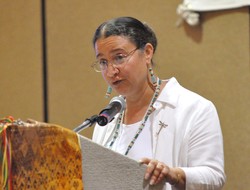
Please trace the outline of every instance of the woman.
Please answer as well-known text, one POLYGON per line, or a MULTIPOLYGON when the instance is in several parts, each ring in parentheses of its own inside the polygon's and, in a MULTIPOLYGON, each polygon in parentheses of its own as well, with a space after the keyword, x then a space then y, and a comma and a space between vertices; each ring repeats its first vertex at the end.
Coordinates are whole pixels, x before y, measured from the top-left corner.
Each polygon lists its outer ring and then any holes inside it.
POLYGON ((111 94, 111 88, 126 99, 126 108, 124 112, 116 116, 114 120, 104 127, 95 127, 93 138, 94 141, 140 162, 147 165, 145 179, 149 179, 151 185, 157 184, 163 180, 167 183, 165 189, 221 189, 225 180, 224 169, 223 146, 223 141, 218 116, 215 107, 211 102, 200 96, 182 87, 174 77, 167 80, 162 80, 155 76, 152 69, 153 63, 152 59, 157 46, 157 40, 153 31, 145 24, 134 18, 128 17, 120 17, 105 22, 98 27, 95 33, 93 40, 97 61, 92 66, 98 71, 102 73, 104 79, 109 85, 107 95, 111 94))

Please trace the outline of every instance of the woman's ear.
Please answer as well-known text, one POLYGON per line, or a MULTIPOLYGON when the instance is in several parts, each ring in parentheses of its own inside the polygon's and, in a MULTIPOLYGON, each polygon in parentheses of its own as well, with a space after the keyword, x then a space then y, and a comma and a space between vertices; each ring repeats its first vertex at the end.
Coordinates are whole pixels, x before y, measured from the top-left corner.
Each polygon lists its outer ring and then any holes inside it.
POLYGON ((151 64, 151 62, 154 52, 154 46, 153 48, 152 44, 148 43, 145 45, 144 51, 147 65, 148 64, 151 64))

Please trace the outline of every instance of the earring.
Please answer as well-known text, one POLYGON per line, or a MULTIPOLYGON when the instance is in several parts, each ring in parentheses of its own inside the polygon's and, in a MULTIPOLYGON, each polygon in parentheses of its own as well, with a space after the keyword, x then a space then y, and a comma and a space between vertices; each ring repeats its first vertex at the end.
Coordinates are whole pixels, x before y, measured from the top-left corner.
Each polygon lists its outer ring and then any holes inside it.
POLYGON ((110 86, 108 86, 106 93, 105 98, 109 98, 112 92, 112 87, 110 86))
POLYGON ((150 66, 149 71, 150 75, 152 84, 154 85, 152 86, 156 86, 157 81, 152 68, 150 66))

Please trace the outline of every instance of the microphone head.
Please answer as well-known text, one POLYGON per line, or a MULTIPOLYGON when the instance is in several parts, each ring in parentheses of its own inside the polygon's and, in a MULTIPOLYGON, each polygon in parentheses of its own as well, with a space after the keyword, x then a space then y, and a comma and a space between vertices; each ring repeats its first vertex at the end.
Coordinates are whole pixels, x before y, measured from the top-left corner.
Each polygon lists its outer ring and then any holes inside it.
POLYGON ((126 103, 124 98, 121 96, 115 96, 117 97, 113 97, 110 102, 110 104, 114 102, 118 102, 119 103, 121 107, 119 112, 120 112, 124 111, 126 107, 126 103))
POLYGON ((122 112, 126 107, 126 103, 123 97, 119 96, 115 96, 117 97, 112 98, 109 104, 106 108, 101 111, 97 119, 97 123, 101 126, 105 126, 106 125, 113 120, 115 115, 118 113, 122 112))

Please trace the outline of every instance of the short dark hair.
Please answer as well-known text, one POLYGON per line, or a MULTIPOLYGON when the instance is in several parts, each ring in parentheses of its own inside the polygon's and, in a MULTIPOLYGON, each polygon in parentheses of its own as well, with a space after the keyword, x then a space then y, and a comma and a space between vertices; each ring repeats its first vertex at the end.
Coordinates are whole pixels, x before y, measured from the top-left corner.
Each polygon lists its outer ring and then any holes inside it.
POLYGON ((132 17, 119 17, 107 21, 101 24, 96 30, 92 41, 94 46, 97 40, 103 37, 106 38, 110 36, 122 36, 127 37, 135 44, 138 49, 144 48, 147 42, 148 43, 152 44, 153 47, 155 52, 157 45, 157 39, 155 34, 153 30, 146 24, 132 17))

